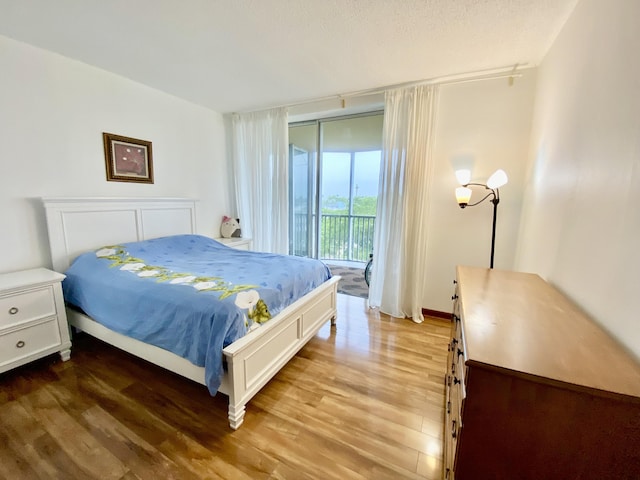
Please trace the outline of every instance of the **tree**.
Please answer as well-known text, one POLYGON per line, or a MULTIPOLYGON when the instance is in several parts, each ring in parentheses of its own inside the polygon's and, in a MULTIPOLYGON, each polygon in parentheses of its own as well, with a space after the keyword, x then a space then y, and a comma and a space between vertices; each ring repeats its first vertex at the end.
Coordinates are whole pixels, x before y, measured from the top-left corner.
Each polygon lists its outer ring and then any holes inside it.
MULTIPOLYGON (((327 215, 349 215, 349 201, 348 197, 337 195, 332 195, 322 200, 322 214, 327 215)), ((358 196, 353 198, 353 215, 376 216, 377 198, 376 196, 370 196, 364 197, 358 196)))
POLYGON ((355 197, 353 200, 353 215, 359 215, 376 216, 377 206, 377 197, 373 196, 369 196, 365 197, 355 197))

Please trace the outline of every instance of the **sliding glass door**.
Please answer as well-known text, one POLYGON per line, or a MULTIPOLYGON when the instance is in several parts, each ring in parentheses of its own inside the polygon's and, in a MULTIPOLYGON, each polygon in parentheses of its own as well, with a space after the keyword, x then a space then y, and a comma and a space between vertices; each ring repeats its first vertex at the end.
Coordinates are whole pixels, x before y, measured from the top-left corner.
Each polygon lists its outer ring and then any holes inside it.
POLYGON ((372 250, 378 190, 381 154, 383 115, 378 112, 372 114, 335 118, 290 125, 289 132, 290 144, 290 253, 322 259, 366 263, 372 250))

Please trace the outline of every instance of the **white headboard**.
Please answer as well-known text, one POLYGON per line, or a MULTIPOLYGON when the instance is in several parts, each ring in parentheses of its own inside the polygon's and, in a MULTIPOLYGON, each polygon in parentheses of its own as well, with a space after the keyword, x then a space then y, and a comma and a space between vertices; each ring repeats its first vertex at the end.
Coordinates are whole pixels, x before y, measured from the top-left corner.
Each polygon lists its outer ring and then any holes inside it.
POLYGON ((196 233, 195 218, 196 200, 181 198, 55 198, 41 198, 45 208, 53 267, 57 272, 64 272, 79 254, 102 246, 142 240, 175 234, 196 233))

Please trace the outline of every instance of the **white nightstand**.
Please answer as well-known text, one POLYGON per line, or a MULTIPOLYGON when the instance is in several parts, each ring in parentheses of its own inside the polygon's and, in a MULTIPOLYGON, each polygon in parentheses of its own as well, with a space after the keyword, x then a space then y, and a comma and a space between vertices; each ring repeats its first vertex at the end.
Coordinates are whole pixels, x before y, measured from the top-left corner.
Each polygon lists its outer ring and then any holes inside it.
POLYGON ((230 238, 216 238, 215 240, 219 241, 219 242, 239 250, 251 250, 251 238, 246 238, 232 237, 230 238))
POLYGON ((0 373, 58 351, 63 361, 69 360, 71 344, 61 285, 64 275, 42 268, 30 270, 0 274, 0 373))

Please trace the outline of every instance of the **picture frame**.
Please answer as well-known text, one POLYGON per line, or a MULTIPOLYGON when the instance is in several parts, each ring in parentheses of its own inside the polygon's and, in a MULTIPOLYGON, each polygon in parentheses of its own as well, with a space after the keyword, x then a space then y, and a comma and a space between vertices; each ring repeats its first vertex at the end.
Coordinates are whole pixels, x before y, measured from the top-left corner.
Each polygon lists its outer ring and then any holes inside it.
POLYGON ((114 134, 103 132, 103 139, 107 181, 131 182, 140 183, 154 183, 153 175, 152 142, 114 134))

